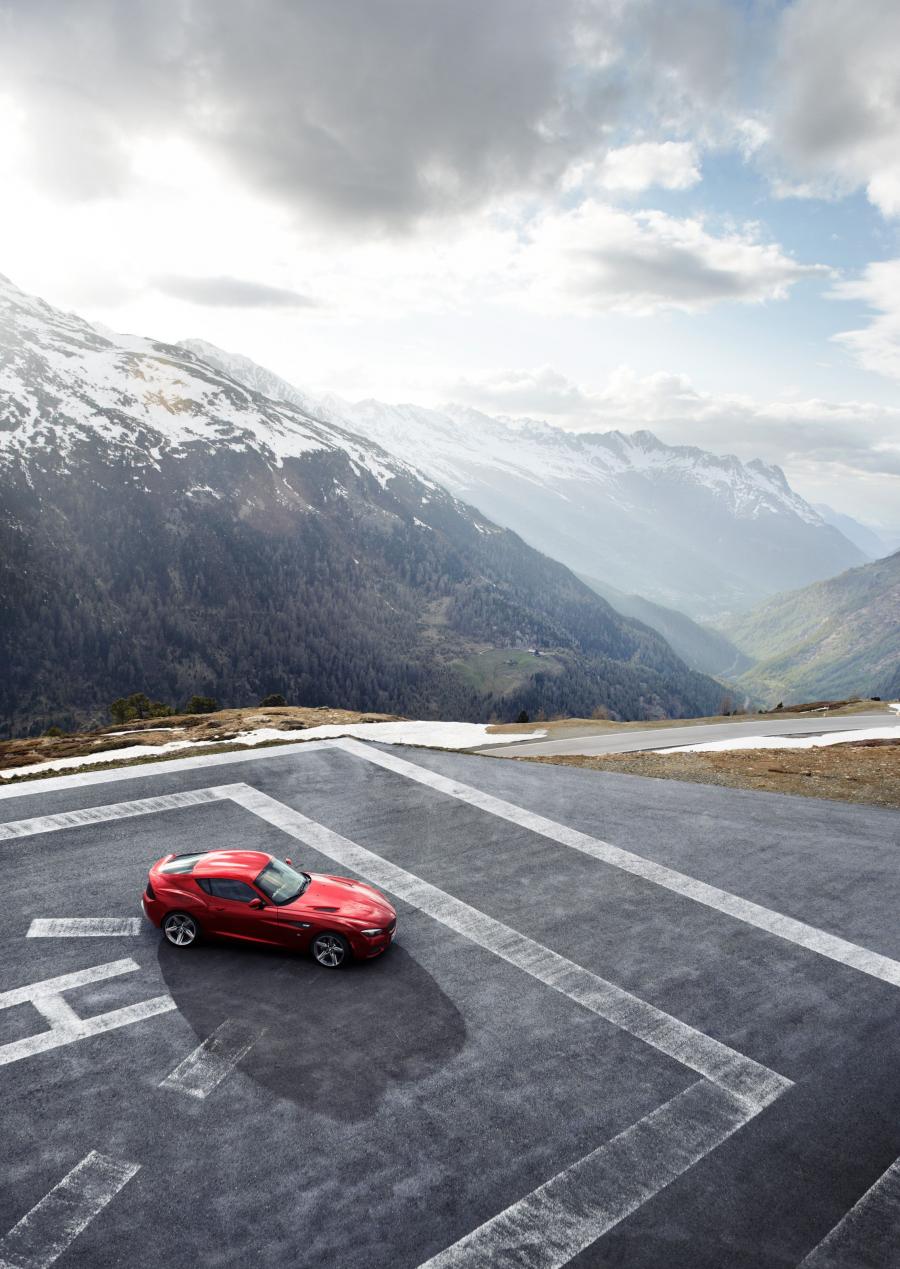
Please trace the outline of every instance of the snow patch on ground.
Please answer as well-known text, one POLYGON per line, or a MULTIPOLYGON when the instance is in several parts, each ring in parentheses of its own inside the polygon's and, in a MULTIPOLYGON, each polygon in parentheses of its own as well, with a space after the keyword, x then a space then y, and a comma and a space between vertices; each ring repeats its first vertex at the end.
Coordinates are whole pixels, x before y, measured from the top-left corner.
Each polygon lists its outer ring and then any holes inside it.
POLYGON ((346 736, 385 743, 404 744, 455 749, 464 749, 488 744, 509 743, 522 738, 501 733, 497 735, 490 734, 487 725, 461 722, 399 721, 384 723, 331 724, 294 731, 284 731, 273 728, 261 728, 240 734, 237 739, 243 744, 254 745, 273 740, 299 740, 328 739, 346 736))
POLYGON ((863 740, 878 739, 900 739, 900 727, 896 723, 880 727, 835 732, 803 737, 777 736, 749 736, 657 750, 653 751, 661 755, 691 752, 712 752, 732 750, 775 749, 805 749, 863 740))
MULTIPOLYGON (((175 740, 156 745, 136 746, 115 750, 101 750, 91 754, 58 759, 0 770, 0 780, 31 774, 61 772, 106 762, 126 762, 145 757, 161 755, 196 747, 211 748, 239 743, 251 747, 270 741, 290 742, 327 739, 348 736, 364 740, 462 750, 488 744, 512 743, 521 740, 521 736, 513 734, 490 734, 487 725, 461 722, 400 721, 384 723, 334 724, 295 730, 282 730, 264 727, 241 733, 229 741, 193 740, 175 740)), ((537 739, 547 735, 545 731, 532 733, 537 739)))
POLYGON ((143 746, 138 745, 116 750, 101 750, 90 754, 56 759, 7 769, 0 771, 0 778, 9 779, 22 775, 45 773, 49 774, 112 761, 125 762, 144 757, 170 753, 195 746, 196 742, 188 741, 171 741, 159 745, 143 746))

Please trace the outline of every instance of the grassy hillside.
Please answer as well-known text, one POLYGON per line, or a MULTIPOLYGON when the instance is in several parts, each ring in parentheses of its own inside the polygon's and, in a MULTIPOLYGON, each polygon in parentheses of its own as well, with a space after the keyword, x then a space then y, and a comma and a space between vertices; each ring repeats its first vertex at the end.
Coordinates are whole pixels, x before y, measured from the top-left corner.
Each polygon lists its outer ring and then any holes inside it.
POLYGON ((767 701, 858 695, 886 694, 897 679, 900 660, 900 552, 884 559, 867 564, 801 590, 781 594, 747 614, 732 619, 720 627, 730 640, 757 663, 736 681, 749 692, 767 701))

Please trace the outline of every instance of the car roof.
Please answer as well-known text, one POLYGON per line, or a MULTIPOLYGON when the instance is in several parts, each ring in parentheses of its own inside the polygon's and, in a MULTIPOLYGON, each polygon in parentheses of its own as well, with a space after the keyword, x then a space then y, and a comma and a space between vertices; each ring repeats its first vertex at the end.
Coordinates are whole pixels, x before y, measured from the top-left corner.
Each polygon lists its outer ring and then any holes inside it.
POLYGON ((253 881, 273 857, 267 853, 255 851, 235 851, 217 850, 205 853, 198 859, 190 874, 196 877, 228 876, 253 881))

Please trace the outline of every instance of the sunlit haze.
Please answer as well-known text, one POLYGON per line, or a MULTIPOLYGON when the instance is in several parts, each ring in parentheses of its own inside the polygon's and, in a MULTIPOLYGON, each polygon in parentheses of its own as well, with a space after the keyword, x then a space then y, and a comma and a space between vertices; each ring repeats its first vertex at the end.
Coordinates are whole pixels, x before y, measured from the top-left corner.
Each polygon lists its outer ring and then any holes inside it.
POLYGON ((109 327, 175 340, 196 336, 251 357, 307 391, 434 405, 454 400, 497 414, 536 417, 574 430, 650 429, 664 440, 781 464, 798 492, 891 532, 900 524, 900 63, 900 8, 891 0, 796 0, 794 4, 647 0, 472 0, 324 5, 208 0, 128 4, 114 21, 107 3, 4 3, 0 55, 0 270, 21 287, 109 327))

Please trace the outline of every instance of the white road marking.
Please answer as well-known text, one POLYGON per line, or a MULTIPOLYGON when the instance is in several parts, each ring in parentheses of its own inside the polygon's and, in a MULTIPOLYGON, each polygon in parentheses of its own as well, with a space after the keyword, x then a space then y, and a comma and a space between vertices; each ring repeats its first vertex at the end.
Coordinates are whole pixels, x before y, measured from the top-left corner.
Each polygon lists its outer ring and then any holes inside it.
POLYGON ((895 1269, 900 1262, 900 1159, 898 1159, 861 1198, 835 1227, 802 1262, 800 1269, 895 1269))
POLYGON ((522 934, 359 845, 322 826, 284 804, 247 785, 222 786, 219 791, 269 823, 390 892, 509 963, 744 1100, 745 1104, 760 1110, 791 1085, 791 1081, 522 934))
POLYGON ((160 1083, 159 1087, 174 1090, 198 1099, 204 1099, 217 1087, 248 1053, 264 1033, 264 1029, 253 1029, 236 1019, 227 1019, 194 1050, 160 1083))
POLYGON ((129 957, 35 982, 0 993, 0 1009, 33 1000, 41 996, 54 995, 121 975, 139 970, 140 966, 133 958, 129 957))
MULTIPOLYGON (((896 986, 900 986, 900 962, 791 917, 776 912, 612 844, 586 834, 403 759, 349 738, 280 747, 278 756, 296 755, 330 747, 339 749, 432 788, 643 879, 815 953, 896 986)), ((212 802, 223 796, 220 788, 208 788, 0 824, 0 841, 88 824, 212 802)), ((213 755, 191 761, 191 765, 219 765, 273 755, 267 752, 213 755)), ((94 773, 84 781, 92 784, 111 778, 124 779, 146 774, 141 770, 126 769, 119 772, 94 773)), ((0 789, 0 797, 19 794, 30 790, 0 789)), ((184 764, 162 764, 173 771, 184 764)), ((58 785, 66 788, 73 778, 58 785)), ((42 786, 56 783, 42 780, 42 786)))
MULTIPOLYGON (((212 787, 181 795, 171 795, 90 808, 91 823, 172 808, 175 797, 183 807, 229 799, 395 894, 548 985, 678 1061, 760 1107, 765 1106, 791 1082, 718 1041, 587 970, 370 851, 329 830, 244 783, 212 787)), ((65 816, 43 817, 16 823, 16 837, 66 827, 59 820, 79 822, 77 812, 65 816)))
POLYGON ((386 752, 346 739, 332 742, 335 747, 529 830, 764 931, 895 986, 900 986, 900 962, 795 919, 781 914, 600 839, 591 836, 386 752))
POLYGON ((702 1080, 694 1084, 515 1203, 421 1265, 420 1269, 525 1269, 559 1269, 717 1147, 753 1117, 741 1100, 702 1080))
MULTIPOLYGON (((446 1266, 484 1263, 484 1247, 492 1257, 499 1247, 517 1239, 514 1263, 526 1269, 562 1264, 730 1136, 788 1088, 793 1082, 443 891, 246 784, 236 784, 90 809, 88 822, 77 813, 19 821, 8 836, 17 838, 73 825, 228 799, 385 889, 536 979, 706 1078, 711 1085, 695 1085, 480 1228, 443 1254, 446 1266), (555 1238, 555 1260, 534 1244, 550 1246, 555 1238), (605 1185, 603 1202, 595 1201, 598 1185, 605 1185)), ((24 1045, 68 1043, 86 1028, 143 1009, 146 1015, 176 1007, 168 996, 83 1021, 59 997, 60 992, 83 982, 93 971, 81 971, 0 995, 0 1006, 35 999, 52 1025, 46 1036, 25 1040, 24 1045)), ((241 1035, 224 1025, 187 1058, 161 1084, 200 1098, 205 1097, 249 1050, 257 1036, 241 1035)), ((121 974, 138 966, 127 959, 98 969, 121 974)), ((22 1041, 0 1048, 0 1063, 9 1049, 17 1061, 22 1041)))
POLYGON ((140 1165, 111 1158, 93 1150, 16 1224, 0 1242, 0 1269, 48 1269, 119 1192, 139 1170, 140 1165))
POLYGON ((99 918, 38 918, 33 920, 26 934, 27 938, 47 938, 122 937, 139 936, 142 926, 142 920, 138 917, 101 917, 99 918))
POLYGON ((142 1021, 151 1017, 174 1010, 176 1006, 170 995, 166 994, 83 1019, 62 997, 63 992, 136 971, 141 967, 132 958, 124 959, 25 985, 0 994, 0 1010, 28 1002, 51 1024, 49 1029, 0 1046, 0 1066, 7 1065, 98 1034, 142 1021))
POLYGON ((87 825, 209 803, 216 800, 210 790, 200 790, 170 793, 156 797, 71 811, 53 815, 42 816, 0 824, 0 840, 20 838, 37 834, 80 827, 87 825))
POLYGON ((32 1002, 33 1006, 50 1024, 54 1029, 72 1028, 77 1027, 83 1020, 61 995, 35 996, 32 1002))

